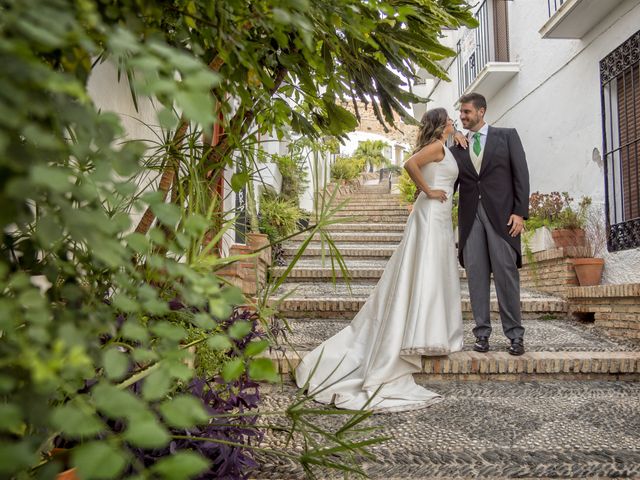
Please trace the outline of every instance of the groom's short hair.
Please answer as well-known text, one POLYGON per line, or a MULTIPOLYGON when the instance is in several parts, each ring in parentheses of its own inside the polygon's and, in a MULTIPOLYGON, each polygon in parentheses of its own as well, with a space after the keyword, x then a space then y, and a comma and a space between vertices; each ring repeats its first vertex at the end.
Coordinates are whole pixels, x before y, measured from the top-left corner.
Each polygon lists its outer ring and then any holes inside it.
POLYGON ((487 103, 485 97, 478 93, 473 92, 460 97, 459 102, 460 104, 467 103, 472 103, 476 109, 484 108, 486 112, 487 107, 487 103))

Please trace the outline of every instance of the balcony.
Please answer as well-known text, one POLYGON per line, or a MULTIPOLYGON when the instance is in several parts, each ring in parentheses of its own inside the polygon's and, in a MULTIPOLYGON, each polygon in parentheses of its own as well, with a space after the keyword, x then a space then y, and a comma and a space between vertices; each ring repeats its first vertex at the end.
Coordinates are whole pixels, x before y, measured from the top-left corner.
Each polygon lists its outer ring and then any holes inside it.
POLYGON ((543 38, 558 39, 580 39, 585 35, 620 4, 625 0, 547 0, 548 6, 549 19, 540 30, 539 32, 543 38))
POLYGON ((503 0, 485 0, 475 14, 480 26, 473 30, 467 30, 457 45, 458 61, 458 92, 460 96, 473 91, 482 94, 488 99, 494 96, 509 81, 520 71, 518 63, 510 62, 507 1, 503 0))

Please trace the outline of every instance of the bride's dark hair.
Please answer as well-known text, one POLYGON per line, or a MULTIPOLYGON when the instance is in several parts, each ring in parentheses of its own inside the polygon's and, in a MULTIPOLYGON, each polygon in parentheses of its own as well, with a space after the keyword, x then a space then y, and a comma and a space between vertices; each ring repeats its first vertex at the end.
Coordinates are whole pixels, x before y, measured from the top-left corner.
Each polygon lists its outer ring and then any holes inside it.
POLYGON ((425 146, 433 142, 441 137, 447 124, 448 114, 444 108, 435 108, 426 111, 421 120, 420 130, 419 131, 416 142, 416 146, 413 153, 420 151, 425 146))

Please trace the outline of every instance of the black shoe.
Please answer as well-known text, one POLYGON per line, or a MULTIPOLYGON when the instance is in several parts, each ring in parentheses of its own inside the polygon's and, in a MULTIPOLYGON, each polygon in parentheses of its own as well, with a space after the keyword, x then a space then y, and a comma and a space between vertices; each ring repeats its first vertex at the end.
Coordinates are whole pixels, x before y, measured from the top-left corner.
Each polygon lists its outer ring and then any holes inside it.
POLYGON ((511 344, 509 348, 508 349, 508 353, 512 355, 518 356, 524 354, 525 352, 524 344, 522 338, 511 339, 511 344))
POLYGON ((476 337, 476 341, 472 349, 478 352, 485 353, 489 351, 489 342, 488 337, 484 336, 480 336, 482 337, 476 337))

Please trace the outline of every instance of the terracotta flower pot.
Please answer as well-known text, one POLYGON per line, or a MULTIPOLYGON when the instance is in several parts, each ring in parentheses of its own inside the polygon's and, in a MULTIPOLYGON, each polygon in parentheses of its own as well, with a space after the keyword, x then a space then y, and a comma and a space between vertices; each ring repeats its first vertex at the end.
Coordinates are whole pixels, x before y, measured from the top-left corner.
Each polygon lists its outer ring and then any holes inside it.
POLYGON ((586 246, 586 240, 585 231, 582 229, 554 229, 551 233, 556 247, 582 247, 586 246))
POLYGON ((600 284, 604 266, 604 259, 600 258, 577 258, 573 260, 574 266, 579 283, 582 286, 591 286, 600 284))
MULTIPOLYGON (((65 448, 53 448, 48 454, 50 457, 62 462, 65 466, 69 466, 70 450, 65 448)), ((56 475, 56 480, 79 480, 76 468, 71 468, 61 472, 56 475)))
POLYGON ((66 470, 56 475, 56 480, 79 480, 79 477, 77 476, 77 472, 76 468, 71 468, 73 469, 66 470))

